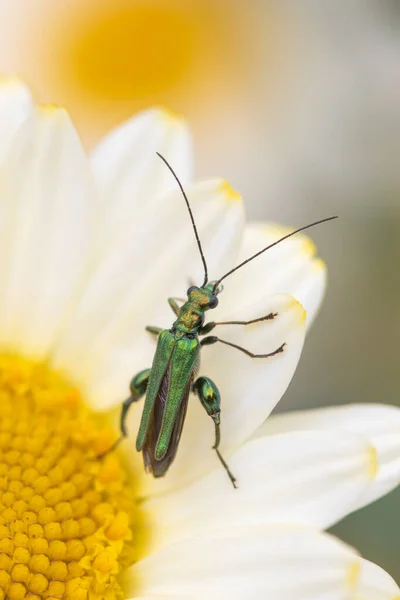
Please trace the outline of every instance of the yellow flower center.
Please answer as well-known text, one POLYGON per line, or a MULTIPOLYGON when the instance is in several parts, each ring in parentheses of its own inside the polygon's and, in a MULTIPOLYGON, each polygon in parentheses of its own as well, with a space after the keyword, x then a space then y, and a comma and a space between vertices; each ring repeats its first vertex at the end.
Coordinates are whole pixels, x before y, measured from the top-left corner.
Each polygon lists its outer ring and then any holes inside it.
POLYGON ((0 359, 0 600, 74 599, 78 600, 117 599, 122 593, 119 578, 123 570, 135 560, 139 525, 129 473, 114 453, 100 461, 95 457, 110 445, 115 435, 104 419, 85 408, 78 392, 59 375, 43 364, 36 364, 20 358, 2 355, 0 359))
POLYGON ((38 19, 31 21, 23 44, 28 49, 23 54, 20 71, 33 83, 41 101, 46 102, 51 99, 67 107, 87 140, 96 141, 100 134, 128 118, 135 112, 151 105, 170 106, 179 113, 202 109, 204 102, 212 96, 213 106, 223 92, 220 102, 225 107, 223 97, 248 78, 243 59, 243 43, 241 31, 242 19, 233 11, 212 0, 167 0, 98 0, 91 2, 49 3, 38 19))
POLYGON ((82 23, 78 30, 80 34, 75 43, 69 46, 75 75, 83 87, 101 97, 119 99, 156 93, 162 91, 175 83, 187 72, 193 59, 196 22, 189 11, 180 10, 164 4, 158 6, 147 3, 139 4, 133 3, 116 7, 111 4, 107 8, 92 13, 90 22, 82 23))

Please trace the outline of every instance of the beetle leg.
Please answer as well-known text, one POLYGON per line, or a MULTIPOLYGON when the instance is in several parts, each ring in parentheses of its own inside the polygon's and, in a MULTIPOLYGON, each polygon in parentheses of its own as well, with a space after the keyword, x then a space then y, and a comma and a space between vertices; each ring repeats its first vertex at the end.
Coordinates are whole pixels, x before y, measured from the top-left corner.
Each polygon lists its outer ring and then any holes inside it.
POLYGON ((186 300, 181 298, 177 298, 171 297, 169 299, 168 297, 168 302, 171 308, 177 317, 180 313, 180 307, 177 303, 176 301, 186 302, 186 300))
POLYGON ((218 389, 214 382, 209 377, 199 377, 194 383, 191 390, 198 396, 202 405, 205 409, 207 413, 213 420, 215 427, 215 442, 213 448, 216 452, 219 459, 224 468, 225 468, 234 488, 236 488, 236 479, 230 470, 227 464, 223 458, 219 450, 220 438, 220 394, 218 389))
POLYGON ((265 358, 272 357, 284 351, 284 346, 285 348, 286 343, 281 344, 281 346, 272 352, 264 354, 256 354, 240 346, 230 342, 221 339, 216 336, 209 336, 205 338, 199 343, 203 346, 206 345, 210 345, 219 342, 234 348, 244 353, 252 358, 265 358))
POLYGON ((146 331, 147 331, 156 337, 163 331, 163 328, 158 327, 154 326, 146 326, 146 331))
POLYGON ((126 421, 129 410, 132 404, 140 400, 145 395, 150 375, 151 369, 145 369, 137 374, 130 382, 130 388, 131 394, 122 404, 120 419, 120 425, 121 435, 112 445, 112 446, 98 456, 97 458, 102 458, 117 448, 118 446, 128 434, 126 427, 126 421))
POLYGON ((198 333, 199 336, 205 335, 209 333, 217 324, 216 322, 210 321, 201 327, 198 333))
POLYGON ((210 332, 215 327, 219 325, 249 325, 268 320, 272 320, 276 317, 278 313, 269 313, 267 315, 247 321, 237 321, 215 322, 210 322, 203 326, 200 331, 198 335, 204 335, 210 332))

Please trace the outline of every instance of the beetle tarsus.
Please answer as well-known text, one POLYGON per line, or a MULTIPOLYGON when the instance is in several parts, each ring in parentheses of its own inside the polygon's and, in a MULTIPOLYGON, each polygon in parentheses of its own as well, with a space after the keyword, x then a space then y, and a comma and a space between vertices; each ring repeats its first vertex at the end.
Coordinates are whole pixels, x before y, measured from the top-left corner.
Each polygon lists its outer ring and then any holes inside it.
POLYGON ((125 438, 126 437, 123 433, 107 450, 97 455, 96 457, 98 460, 102 460, 106 456, 115 450, 119 445, 125 438))
POLYGON ((239 488, 236 484, 236 479, 233 474, 230 470, 229 467, 223 458, 218 448, 214 447, 213 447, 221 463, 225 469, 234 488, 235 489, 239 488))

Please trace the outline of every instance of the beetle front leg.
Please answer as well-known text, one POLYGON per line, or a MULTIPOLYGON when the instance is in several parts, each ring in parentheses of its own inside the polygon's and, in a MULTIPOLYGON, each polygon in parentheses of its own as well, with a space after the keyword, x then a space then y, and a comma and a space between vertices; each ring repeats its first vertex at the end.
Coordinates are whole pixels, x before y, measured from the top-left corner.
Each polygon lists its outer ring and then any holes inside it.
POLYGON ((192 390, 199 398, 201 403, 209 416, 213 419, 215 427, 215 442, 213 448, 216 452, 219 459, 226 471, 232 483, 234 488, 237 488, 236 483, 236 479, 230 470, 227 464, 223 458, 219 450, 220 438, 220 416, 221 412, 220 407, 220 394, 218 389, 214 382, 209 377, 200 377, 193 383, 192 390))
POLYGON ((131 394, 122 404, 120 419, 120 427, 121 435, 106 451, 100 454, 97 458, 102 458, 117 448, 118 446, 128 434, 126 427, 126 421, 129 410, 132 404, 140 400, 145 395, 150 375, 151 369, 145 369, 137 374, 130 382, 130 388, 131 394))
POLYGON ((158 327, 154 326, 146 326, 145 330, 154 336, 157 337, 163 331, 163 328, 158 327))
POLYGON ((213 330, 216 326, 221 325, 249 325, 269 320, 273 320, 279 314, 271 312, 261 317, 250 320, 244 321, 232 321, 216 322, 212 321, 204 325, 199 331, 199 335, 204 335, 208 333, 213 330))
POLYGON ((171 298, 168 298, 168 302, 171 308, 177 317, 180 313, 180 307, 176 301, 181 301, 183 304, 186 300, 185 299, 173 297, 169 297, 171 298))

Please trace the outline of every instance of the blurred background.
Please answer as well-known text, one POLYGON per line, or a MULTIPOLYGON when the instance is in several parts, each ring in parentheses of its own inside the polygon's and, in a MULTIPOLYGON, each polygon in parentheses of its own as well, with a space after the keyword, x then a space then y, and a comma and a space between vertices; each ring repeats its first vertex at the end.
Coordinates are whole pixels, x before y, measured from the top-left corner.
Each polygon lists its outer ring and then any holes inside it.
MULTIPOLYGON (((400 3, 395 0, 360 1, 328 0, 65 0, 0 0, 0 72, 20 74, 31 86, 38 100, 57 102, 67 107, 89 148, 109 128, 149 105, 164 105, 187 116, 194 130, 197 177, 223 175, 245 196, 249 219, 266 219, 296 226, 333 214, 340 214, 340 220, 311 233, 329 267, 329 290, 319 318, 315 322, 297 373, 278 410, 357 402, 382 402, 399 405, 400 273, 400 3)), ((335 527, 333 531, 400 580, 400 490, 352 516, 335 527)))

